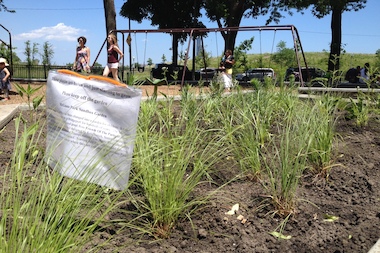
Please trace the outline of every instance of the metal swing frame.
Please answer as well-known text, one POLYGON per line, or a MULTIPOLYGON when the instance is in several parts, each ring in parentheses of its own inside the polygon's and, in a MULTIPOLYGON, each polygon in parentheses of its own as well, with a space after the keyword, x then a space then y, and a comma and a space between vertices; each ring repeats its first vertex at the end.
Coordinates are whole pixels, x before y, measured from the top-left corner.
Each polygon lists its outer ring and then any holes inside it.
MULTIPOLYGON (((262 31, 289 31, 292 33, 294 49, 296 56, 299 72, 300 85, 304 87, 304 80, 302 75, 300 53, 307 70, 308 70, 308 67, 298 31, 294 25, 274 25, 272 26, 247 26, 237 27, 215 28, 184 28, 162 29, 136 29, 114 30, 109 33, 120 33, 122 36, 122 41, 125 42, 125 36, 131 36, 132 33, 166 33, 170 34, 177 33, 188 33, 189 37, 187 49, 184 62, 184 68, 181 81, 181 86, 183 86, 185 81, 185 70, 187 65, 187 61, 189 57, 190 48, 192 43, 194 43, 194 39, 198 34, 202 34, 212 32, 224 32, 235 31, 239 32, 262 31)), ((129 70, 132 74, 132 60, 131 45, 128 45, 129 49, 129 70)), ((122 80, 124 80, 124 70, 125 57, 122 60, 122 80)), ((94 62, 94 65, 101 52, 103 48, 106 43, 106 38, 94 62)), ((122 43, 122 52, 125 53, 125 43, 122 43)), ((204 52, 203 40, 202 41, 202 48, 204 52)), ((193 50, 193 56, 195 53, 193 48, 193 50)), ((193 77, 194 75, 194 68, 193 71, 193 77)))
POLYGON ((1 29, 2 28, 8 33, 9 37, 9 44, 8 44, 2 40, 0 38, 0 42, 5 45, 9 50, 10 54, 9 58, 11 59, 7 59, 12 69, 13 65, 13 60, 12 56, 13 58, 12 45, 12 39, 11 32, 5 27, 1 24, 0 25, 1 29))

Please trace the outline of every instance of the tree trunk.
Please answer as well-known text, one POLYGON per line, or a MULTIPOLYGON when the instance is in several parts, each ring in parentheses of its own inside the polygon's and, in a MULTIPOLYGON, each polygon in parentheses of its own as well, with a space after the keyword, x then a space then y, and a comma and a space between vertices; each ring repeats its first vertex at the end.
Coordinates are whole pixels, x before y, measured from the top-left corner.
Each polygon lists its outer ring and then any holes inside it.
MULTIPOLYGON (((225 27, 239 27, 245 10, 245 1, 241 0, 235 2, 237 2, 237 3, 230 6, 229 13, 225 20, 225 27)), ((236 31, 229 31, 225 32, 221 31, 221 34, 224 40, 224 51, 222 55, 224 55, 224 52, 228 49, 234 51, 234 49, 238 32, 236 31)), ((216 20, 219 28, 223 28, 223 23, 221 19, 217 19, 219 20, 216 20)))
POLYGON ((104 6, 105 15, 106 25, 106 37, 111 30, 116 30, 116 14, 115 9, 114 0, 103 0, 104 6))
POLYGON ((224 36, 225 45, 223 46, 225 47, 224 50, 225 52, 228 48, 229 49, 233 51, 234 51, 235 43, 236 43, 237 31, 230 31, 224 34, 224 36))
POLYGON ((179 38, 178 34, 174 33, 173 32, 172 39, 172 63, 175 65, 179 64, 178 63, 178 36, 179 38))
POLYGON ((342 9, 340 8, 334 8, 333 6, 332 13, 331 27, 332 35, 332 39, 330 47, 330 53, 328 65, 328 70, 333 73, 335 72, 333 71, 339 70, 340 64, 339 58, 340 58, 341 45, 342 33, 341 27, 342 19, 342 9))

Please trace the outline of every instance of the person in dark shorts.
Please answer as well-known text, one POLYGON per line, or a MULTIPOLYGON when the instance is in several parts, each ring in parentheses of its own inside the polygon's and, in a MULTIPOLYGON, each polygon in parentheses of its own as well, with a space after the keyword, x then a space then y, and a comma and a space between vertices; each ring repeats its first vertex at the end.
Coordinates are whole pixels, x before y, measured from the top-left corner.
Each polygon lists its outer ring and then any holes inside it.
POLYGON ((360 74, 361 67, 359 66, 355 67, 357 68, 352 68, 347 71, 345 78, 345 80, 349 81, 351 83, 357 83, 359 82, 360 74))

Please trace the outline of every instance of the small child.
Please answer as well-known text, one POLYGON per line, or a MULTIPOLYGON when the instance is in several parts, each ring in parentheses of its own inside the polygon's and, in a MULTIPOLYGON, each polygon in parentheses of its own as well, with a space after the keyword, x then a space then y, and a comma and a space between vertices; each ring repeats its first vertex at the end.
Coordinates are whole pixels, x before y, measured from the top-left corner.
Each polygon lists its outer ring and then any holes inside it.
POLYGON ((10 73, 6 66, 9 66, 6 59, 2 58, 0 58, 0 78, 1 90, 3 90, 5 96, 4 100, 8 100, 10 99, 9 94, 10 89, 11 91, 10 74, 10 73))

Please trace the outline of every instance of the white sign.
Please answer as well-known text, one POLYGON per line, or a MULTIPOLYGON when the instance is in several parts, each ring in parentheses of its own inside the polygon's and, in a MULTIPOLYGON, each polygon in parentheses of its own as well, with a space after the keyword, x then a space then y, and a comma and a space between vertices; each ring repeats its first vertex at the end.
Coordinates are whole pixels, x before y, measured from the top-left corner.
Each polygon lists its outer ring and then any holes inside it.
POLYGON ((114 80, 92 76, 84 76, 68 71, 49 71, 46 94, 47 118, 47 163, 55 170, 67 177, 94 183, 114 189, 121 190, 127 188, 132 157, 141 97, 141 90, 115 85, 114 80))

